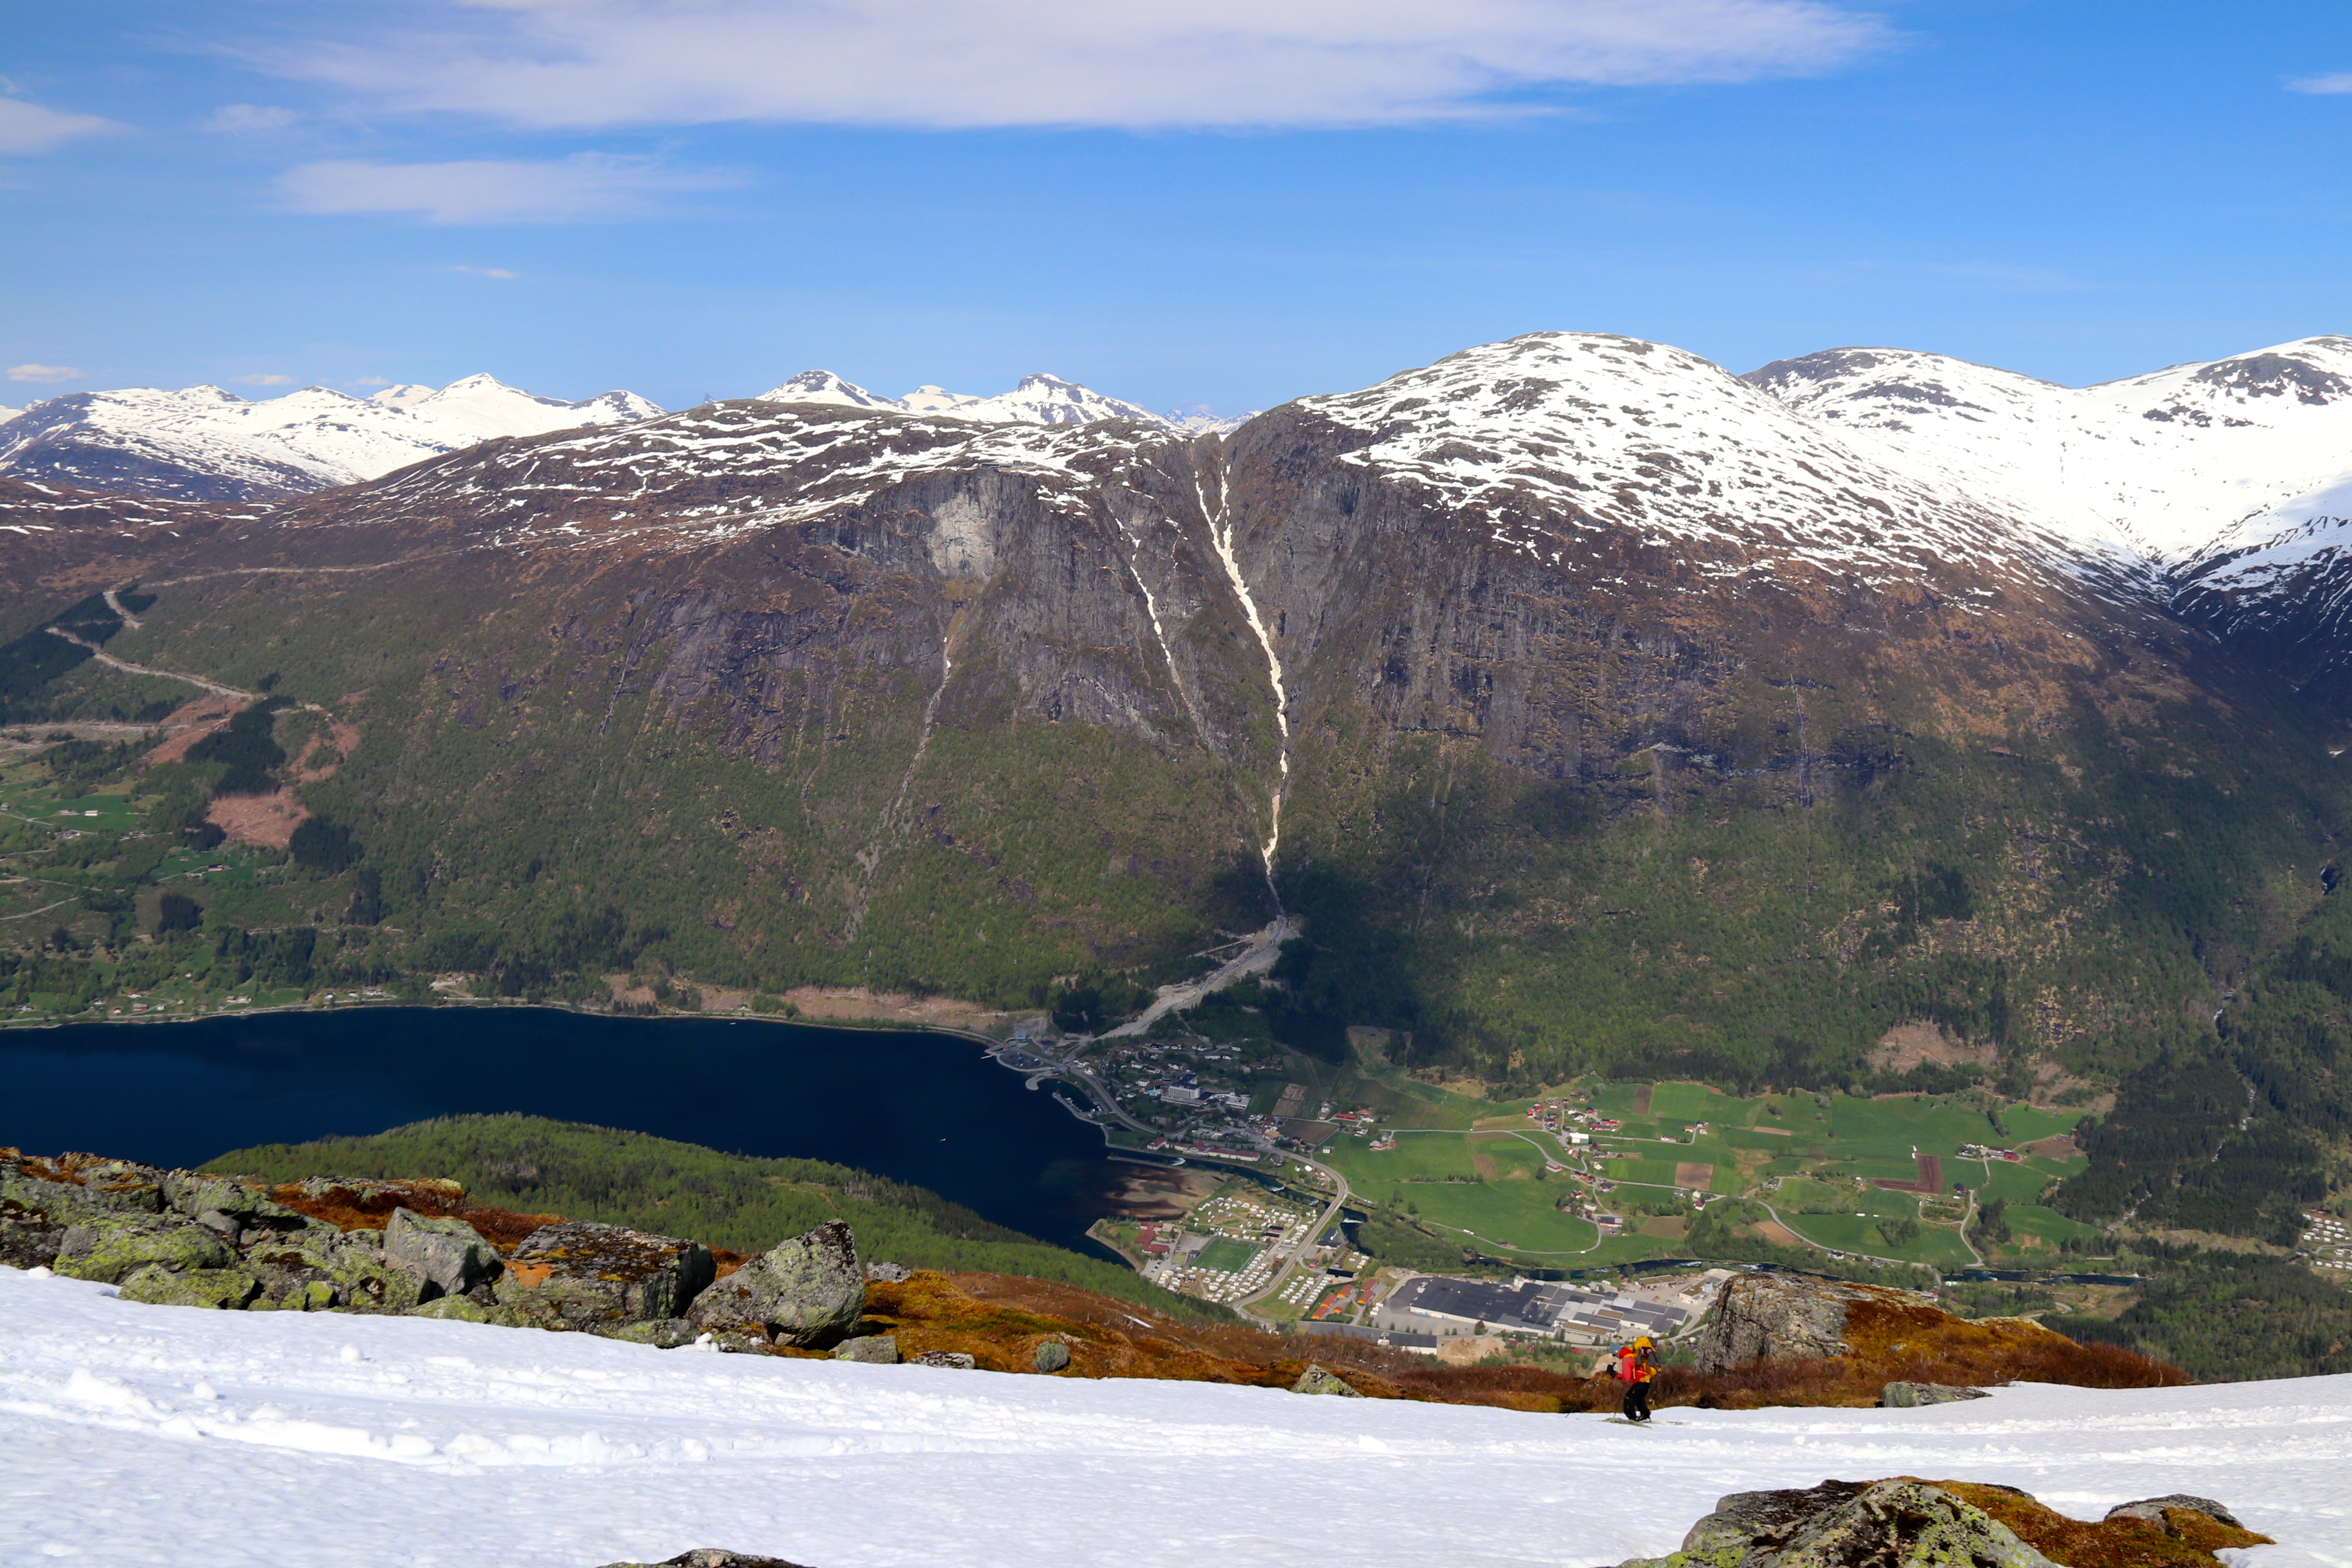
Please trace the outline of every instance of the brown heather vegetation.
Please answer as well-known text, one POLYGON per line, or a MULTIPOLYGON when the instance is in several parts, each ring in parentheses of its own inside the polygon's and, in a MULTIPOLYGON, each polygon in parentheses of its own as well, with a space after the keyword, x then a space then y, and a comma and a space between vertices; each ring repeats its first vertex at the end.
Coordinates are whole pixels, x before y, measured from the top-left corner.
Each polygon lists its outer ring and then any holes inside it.
POLYGON ((1988 1513, 2052 1561, 2074 1568, 2213 1568, 2217 1549, 2275 1543, 2271 1538, 2225 1524, 2194 1510, 2164 1510, 2164 1522, 2129 1518, 2094 1523, 2072 1519, 2010 1489, 1966 1482, 1938 1481, 1931 1483, 1988 1513))
MULTIPOLYGON (((1533 1365, 1443 1366, 1419 1355, 1353 1338, 1271 1334, 1239 1325, 1183 1324, 1140 1307, 1071 1285, 1017 1275, 919 1270, 903 1282, 868 1284, 866 1331, 894 1333, 906 1358, 934 1352, 968 1352, 983 1370, 1029 1373, 1038 1343, 1051 1338, 1068 1347, 1070 1375, 1161 1379, 1288 1387, 1312 1362, 1337 1373, 1368 1396, 1480 1405, 1548 1414, 1615 1409, 1622 1390, 1604 1371, 1586 1379, 1533 1365)), ((1780 1405, 1876 1405, 1885 1384, 1896 1380, 1979 1386, 2025 1381, 2108 1388, 2168 1386, 2190 1382, 2185 1372, 2112 1345, 2079 1343, 2023 1319, 1962 1320, 1892 1290, 1850 1303, 1846 1357, 1759 1362, 1718 1374, 1669 1366, 1654 1385, 1654 1404, 1739 1409, 1780 1405)), ((269 1190, 275 1202, 345 1229, 382 1227, 394 1207, 465 1220, 503 1253, 559 1215, 520 1213, 471 1202, 454 1181, 408 1180, 325 1186, 283 1184, 269 1190)), ((748 1260, 744 1254, 713 1248, 721 1278, 748 1260)))

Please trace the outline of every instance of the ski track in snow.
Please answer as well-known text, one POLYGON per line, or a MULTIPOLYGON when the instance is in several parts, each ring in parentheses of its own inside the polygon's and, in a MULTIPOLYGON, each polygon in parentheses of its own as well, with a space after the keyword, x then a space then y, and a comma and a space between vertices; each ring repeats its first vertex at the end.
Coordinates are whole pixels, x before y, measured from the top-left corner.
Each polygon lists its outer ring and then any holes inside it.
POLYGON ((1206 1384, 1080 1380, 730 1356, 417 1319, 220 1312, 123 1304, 106 1287, 0 1268, 0 1564, 87 1556, 113 1563, 341 1565, 358 1563, 579 1568, 714 1544, 828 1568, 925 1563, 1078 1568, 1320 1567, 1338 1552, 1368 1568, 1582 1568, 1667 1551, 1727 1491, 1905 1474, 2016 1484, 2068 1514, 2095 1519, 2116 1502, 2178 1490, 2216 1497, 2283 1544, 2231 1555, 2234 1568, 2352 1566, 2352 1376, 2141 1392, 2017 1387, 1979 1402, 1911 1411, 1664 1412, 1656 1429, 1466 1407, 1326 1399, 1206 1384))

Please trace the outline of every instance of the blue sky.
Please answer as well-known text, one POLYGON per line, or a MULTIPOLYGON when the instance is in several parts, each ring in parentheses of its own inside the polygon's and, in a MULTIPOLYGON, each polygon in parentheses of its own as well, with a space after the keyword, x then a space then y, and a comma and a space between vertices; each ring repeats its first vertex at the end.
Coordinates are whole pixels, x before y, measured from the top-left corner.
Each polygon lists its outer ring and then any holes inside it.
POLYGON ((557 396, 629 387, 668 405, 753 393, 815 366, 893 394, 927 382, 985 395, 1043 369, 1153 406, 1235 411, 1363 384, 1474 343, 1547 327, 1613 331, 1676 343, 1735 368, 1856 342, 1933 349, 2075 384, 2352 327, 2352 6, 2327 4, 2030 4, 2011 0, 411 0, 396 7, 275 0, 11 7, 0 71, 0 404, 92 386, 218 383, 256 397, 295 384, 441 384, 478 370, 557 396))

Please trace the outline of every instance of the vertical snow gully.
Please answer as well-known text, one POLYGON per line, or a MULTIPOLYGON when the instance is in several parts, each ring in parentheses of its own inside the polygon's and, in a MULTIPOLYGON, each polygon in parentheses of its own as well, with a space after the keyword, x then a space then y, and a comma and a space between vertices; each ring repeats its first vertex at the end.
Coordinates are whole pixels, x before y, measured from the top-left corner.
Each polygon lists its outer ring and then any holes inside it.
POLYGON ((1278 738, 1278 781, 1270 799, 1270 831, 1260 851, 1270 891, 1274 894, 1278 916, 1283 910, 1275 877, 1275 858, 1279 847, 1281 814, 1290 773, 1290 733, 1287 720, 1287 698, 1284 673, 1276 648, 1234 552, 1226 492, 1222 468, 1217 475, 1219 500, 1213 510, 1209 506, 1197 464, 1194 470, 1195 491, 1209 527, 1213 546, 1265 658, 1275 699, 1275 714, 1278 738))

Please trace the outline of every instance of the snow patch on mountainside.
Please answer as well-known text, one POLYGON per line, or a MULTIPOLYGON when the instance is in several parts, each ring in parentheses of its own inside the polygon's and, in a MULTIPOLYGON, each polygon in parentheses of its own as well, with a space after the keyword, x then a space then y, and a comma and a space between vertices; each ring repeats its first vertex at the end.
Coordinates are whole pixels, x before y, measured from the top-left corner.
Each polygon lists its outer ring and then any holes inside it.
POLYGON ((1708 361, 1675 348, 1606 334, 1547 331, 1468 350, 1360 392, 1301 399, 1297 406, 1369 437, 1351 459, 1383 472, 1411 476, 1452 508, 1485 514, 1496 540, 1531 558, 1559 566, 1573 553, 1578 536, 1617 528, 1676 550, 1709 575, 1738 575, 1785 559, 1856 574, 1871 584, 1909 579, 1941 562, 2070 571, 2080 564, 2063 535, 2020 526, 1958 486, 1901 472, 1845 443, 1843 433, 1816 422, 1708 361))
POLYGON ((2159 1390, 2001 1389, 1987 1400, 1913 1410, 1667 1411, 1645 1432, 1591 1416, 1326 1398, 1200 1384, 1062 1378, 656 1350, 592 1337, 393 1317, 221 1312, 124 1304, 107 1287, 0 1269, 0 1562, 266 1563, 280 1568, 374 1563, 577 1568, 718 1545, 829 1568, 1040 1563, 1058 1568, 1308 1568, 1332 1557, 1328 1529, 1301 1528, 1300 1498, 1348 1525, 1347 1558, 1370 1567, 1580 1568, 1668 1552, 1724 1492, 1906 1474, 2015 1485, 2076 1518, 2175 1490, 2215 1498, 2282 1544, 2231 1555, 2241 1568, 2352 1566, 2352 1521, 2341 1479, 2352 1463, 2352 1376, 2159 1390))
POLYGON ((2352 460, 2352 337, 2314 337, 2209 363, 2190 363, 2086 388, 2068 388, 1937 354, 1875 348, 1833 350, 1766 365, 1743 378, 1858 450, 1923 482, 1974 495, 2088 552, 2124 551, 2157 566, 2178 566, 2211 548, 2237 522, 2316 488, 2352 460))
POLYGON ((216 385, 172 390, 137 388, 70 395, 37 404, 0 426, 0 470, 100 487, 224 499, 289 494, 375 478, 410 463, 499 437, 537 435, 570 427, 630 423, 662 412, 635 393, 613 392, 578 403, 534 395, 477 374, 436 391, 404 385, 362 400, 318 385, 273 399, 249 402, 216 385))

